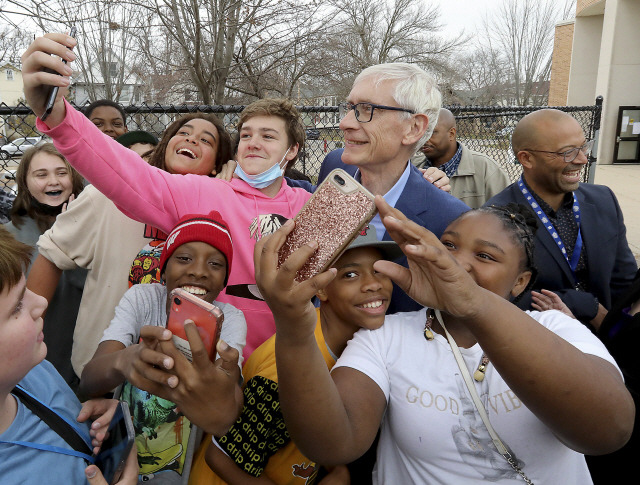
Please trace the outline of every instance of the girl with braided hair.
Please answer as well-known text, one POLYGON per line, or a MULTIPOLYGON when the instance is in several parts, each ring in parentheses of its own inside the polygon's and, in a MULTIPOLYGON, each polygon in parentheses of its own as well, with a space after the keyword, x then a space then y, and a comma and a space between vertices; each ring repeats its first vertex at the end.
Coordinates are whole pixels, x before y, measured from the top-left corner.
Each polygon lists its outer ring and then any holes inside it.
POLYGON ((537 269, 534 262, 534 238, 537 228, 537 221, 535 217, 527 207, 521 204, 510 203, 504 206, 494 206, 482 207, 476 210, 482 213, 492 214, 501 220, 504 229, 510 233, 512 241, 522 249, 525 258, 522 263, 524 269, 531 272, 531 276, 527 285, 523 291, 511 299, 512 302, 518 301, 524 292, 530 290, 534 283, 537 275, 537 269))
POLYGON ((617 365, 602 343, 583 324, 558 311, 523 311, 510 303, 529 286, 535 271, 532 260, 534 223, 522 206, 486 207, 464 213, 448 226, 440 240, 377 197, 376 202, 386 229, 408 257, 408 269, 388 261, 376 261, 373 269, 390 277, 425 309, 415 312, 387 315, 382 328, 358 331, 329 373, 313 338, 314 312, 309 295, 328 284, 334 276, 330 270, 300 284, 293 283, 296 271, 313 252, 315 245, 303 246, 278 268, 277 253, 292 225, 288 224, 256 246, 256 273, 259 288, 273 312, 277 327, 275 348, 281 408, 293 441, 309 459, 328 465, 350 463, 368 449, 381 427, 373 483, 539 484, 592 484, 583 454, 603 454, 619 448, 630 438, 635 408, 617 365))

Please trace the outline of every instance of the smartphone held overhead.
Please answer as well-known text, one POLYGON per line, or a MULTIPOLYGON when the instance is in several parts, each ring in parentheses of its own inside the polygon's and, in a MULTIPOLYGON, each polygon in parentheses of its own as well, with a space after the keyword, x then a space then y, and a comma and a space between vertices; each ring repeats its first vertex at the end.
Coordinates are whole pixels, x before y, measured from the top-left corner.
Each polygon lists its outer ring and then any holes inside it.
POLYGON ((199 298, 180 288, 171 291, 170 298, 171 304, 167 327, 173 334, 173 343, 185 356, 189 361, 193 360, 191 348, 184 329, 184 321, 189 319, 194 322, 210 359, 215 361, 216 349, 225 315, 218 307, 199 298))
POLYGON ((278 265, 282 264, 292 253, 303 245, 313 241, 318 242, 318 248, 296 275, 296 281, 303 281, 328 269, 377 213, 373 195, 345 171, 340 168, 332 171, 318 187, 312 196, 294 219, 295 226, 278 253, 278 265))
MULTIPOLYGON (((45 107, 45 110, 41 117, 41 121, 45 121, 47 117, 51 114, 56 99, 59 91, 59 86, 51 86, 45 107)), ((71 37, 76 37, 76 26, 72 26, 69 35, 71 37)), ((60 74, 50 69, 46 69, 46 71, 55 74, 60 74)), ((67 61, 63 59, 62 61, 67 65, 67 61)))

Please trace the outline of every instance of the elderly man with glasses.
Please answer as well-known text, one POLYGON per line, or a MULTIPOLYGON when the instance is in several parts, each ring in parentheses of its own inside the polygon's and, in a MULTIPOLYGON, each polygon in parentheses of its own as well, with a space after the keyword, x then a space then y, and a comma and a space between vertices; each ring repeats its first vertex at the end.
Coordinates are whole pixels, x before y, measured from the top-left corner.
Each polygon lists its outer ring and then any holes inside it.
POLYGON ((504 205, 511 202, 519 203, 530 207, 538 225, 535 241, 534 262, 538 269, 538 277, 531 294, 527 294, 517 303, 521 308, 543 310, 561 307, 562 301, 576 318, 589 325, 597 332, 611 304, 631 283, 638 268, 627 242, 623 216, 615 195, 607 186, 579 183, 594 142, 586 140, 582 128, 572 116, 559 110, 543 109, 529 114, 520 120, 512 135, 513 151, 523 170, 521 178, 488 201, 485 205, 504 205))
MULTIPOLYGON (((410 163, 410 159, 424 142, 430 138, 436 124, 441 104, 441 96, 433 77, 417 66, 405 63, 390 63, 371 66, 363 71, 356 77, 346 103, 340 105, 340 128, 344 135, 344 149, 333 151, 324 159, 318 180, 319 184, 334 168, 342 168, 352 175, 374 194, 381 194, 389 204, 402 211, 407 217, 431 231, 439 237, 450 222, 463 212, 470 210, 468 206, 423 178, 423 173, 410 163)), ((417 310, 421 307, 395 286, 388 313, 417 310)), ((371 221, 380 240, 391 240, 378 215, 371 221)), ((406 256, 397 262, 406 265, 406 256)))

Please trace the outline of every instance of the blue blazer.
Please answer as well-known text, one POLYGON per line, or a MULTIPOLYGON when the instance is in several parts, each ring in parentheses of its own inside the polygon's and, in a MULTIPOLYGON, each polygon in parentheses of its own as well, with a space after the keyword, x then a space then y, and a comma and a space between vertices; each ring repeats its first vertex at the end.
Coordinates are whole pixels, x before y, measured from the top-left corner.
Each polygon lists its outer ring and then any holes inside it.
MULTIPOLYGON (((557 293, 578 319, 586 323, 595 317, 597 309, 594 297, 607 309, 611 309, 612 302, 622 295, 633 280, 638 267, 626 240, 626 231, 621 210, 613 192, 606 186, 590 184, 581 184, 575 192, 580 208, 581 218, 580 226, 588 270, 588 285, 590 292, 579 291, 575 289, 576 283, 567 262, 549 233, 538 221, 538 230, 535 238, 534 263, 538 269, 538 277, 533 287, 534 290, 547 289, 557 293)), ((519 203, 529 207, 517 184, 514 183, 489 200, 485 205, 504 205, 510 202, 519 203)), ((531 298, 529 292, 517 304, 523 309, 531 309, 531 298)))
MULTIPOLYGON (((421 172, 411 164, 411 172, 404 189, 395 206, 399 210, 409 219, 413 221, 432 232, 439 238, 451 221, 470 209, 467 205, 449 194, 439 189, 424 179, 421 172)), ((319 171, 318 184, 334 169, 341 168, 353 176, 357 172, 357 167, 343 163, 341 157, 343 149, 331 151, 325 158, 319 171)), ((421 306, 409 297, 394 284, 394 291, 388 313, 419 310, 421 306)), ((294 181, 294 185, 309 190, 312 186, 306 182, 294 181)), ((407 267, 407 258, 403 257, 395 262, 407 267)), ((382 240, 392 240, 386 230, 382 240)))

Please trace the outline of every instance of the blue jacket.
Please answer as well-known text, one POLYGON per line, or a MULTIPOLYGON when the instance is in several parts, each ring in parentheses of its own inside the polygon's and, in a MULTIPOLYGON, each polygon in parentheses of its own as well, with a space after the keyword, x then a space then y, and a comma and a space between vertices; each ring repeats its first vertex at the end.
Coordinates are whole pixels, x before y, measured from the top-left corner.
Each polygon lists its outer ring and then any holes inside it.
MULTIPOLYGON (((580 208, 581 222, 580 226, 588 269, 590 293, 574 289, 576 284, 568 264, 548 231, 540 225, 535 238, 534 263, 538 269, 538 277, 533 287, 534 290, 546 289, 557 293, 578 319, 586 323, 595 317, 597 310, 595 298, 607 309, 611 309, 612 304, 633 281, 637 268, 635 259, 627 243, 625 227, 621 210, 613 192, 606 186, 590 184, 581 184, 575 192, 580 208)), ((519 203, 529 207, 517 184, 514 183, 488 201, 485 205, 504 205, 510 202, 519 203)), ((530 293, 526 293, 518 303, 519 308, 530 309, 531 301, 530 293)))

